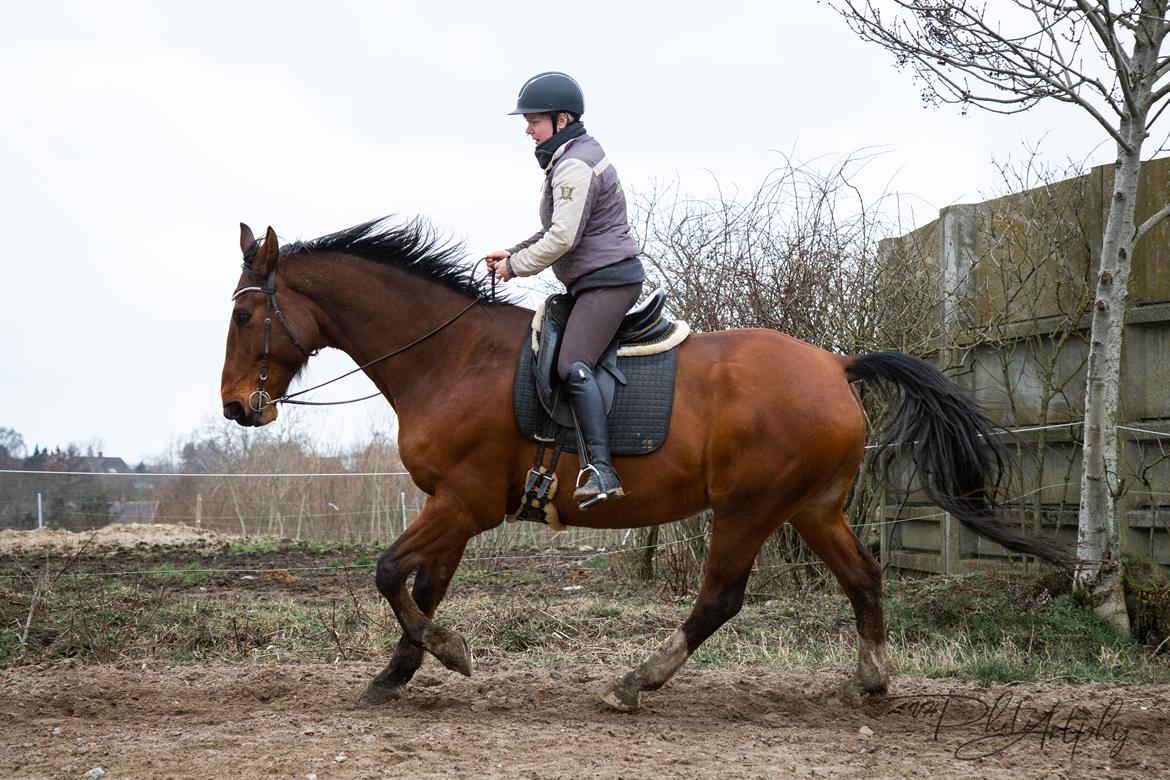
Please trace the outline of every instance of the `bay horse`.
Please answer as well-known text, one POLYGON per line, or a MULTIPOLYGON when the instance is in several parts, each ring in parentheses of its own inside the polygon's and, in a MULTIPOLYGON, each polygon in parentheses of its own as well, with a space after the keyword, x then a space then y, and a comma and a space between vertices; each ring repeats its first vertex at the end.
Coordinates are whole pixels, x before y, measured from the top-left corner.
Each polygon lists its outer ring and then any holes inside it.
MULTIPOLYGON (((1014 550, 1063 564, 1063 552, 1054 542, 1020 536, 998 523, 995 490, 1004 463, 990 437, 994 428, 960 389, 929 363, 897 352, 842 357, 770 329, 741 329, 690 335, 679 347, 672 417, 665 445, 651 454, 616 459, 628 496, 581 512, 566 489, 553 500, 563 524, 596 528, 649 527, 713 510, 708 559, 691 614, 663 645, 600 694, 607 705, 627 713, 639 709, 642 692, 659 689, 715 630, 739 612, 756 554, 769 536, 787 522, 834 574, 854 608, 860 649, 857 671, 826 697, 851 704, 887 692, 889 676, 880 566, 850 527, 842 510, 864 455, 867 428, 855 382, 884 382, 900 390, 901 404, 879 436, 891 453, 907 448, 932 499, 976 532, 1014 550)), ((241 223, 244 264, 234 297, 221 388, 224 416, 244 426, 264 426, 277 418, 277 403, 316 349, 342 349, 362 368, 398 414, 400 459, 427 500, 419 515, 378 559, 375 580, 404 632, 387 667, 372 680, 359 700, 376 705, 399 697, 428 652, 448 668, 470 676, 471 658, 465 639, 433 621, 470 538, 501 524, 519 505, 535 449, 518 434, 511 403, 515 361, 534 312, 489 296, 486 280, 472 280, 460 248, 444 244, 425 221, 417 220, 394 225, 378 220, 320 238, 281 247, 271 226, 261 242, 241 223)), ((561 486, 575 483, 577 458, 567 453, 557 469, 561 486)))

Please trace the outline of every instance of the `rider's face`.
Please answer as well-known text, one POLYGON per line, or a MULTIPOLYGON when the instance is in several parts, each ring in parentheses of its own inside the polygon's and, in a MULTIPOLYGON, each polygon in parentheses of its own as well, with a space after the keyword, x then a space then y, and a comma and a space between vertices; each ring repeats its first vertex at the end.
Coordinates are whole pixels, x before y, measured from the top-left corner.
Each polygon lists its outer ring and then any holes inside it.
POLYGON ((553 128, 551 120, 547 114, 541 113, 523 114, 527 123, 526 134, 532 138, 534 143, 538 145, 549 139, 553 134, 553 128))

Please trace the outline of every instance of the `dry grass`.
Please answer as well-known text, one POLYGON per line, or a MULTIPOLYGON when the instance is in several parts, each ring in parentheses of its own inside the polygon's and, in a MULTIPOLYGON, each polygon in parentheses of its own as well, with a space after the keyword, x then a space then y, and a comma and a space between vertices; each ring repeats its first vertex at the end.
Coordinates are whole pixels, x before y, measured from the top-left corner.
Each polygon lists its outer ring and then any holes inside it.
MULTIPOLYGON (((196 566, 159 560, 150 567, 166 575, 149 580, 65 575, 50 578, 17 568, 0 579, 0 667, 45 662, 70 657, 92 662, 174 663, 385 659, 400 635, 397 623, 385 602, 374 593, 365 570, 336 569, 321 574, 335 584, 329 595, 291 594, 275 582, 246 590, 214 585, 196 566)), ((1038 680, 1135 682, 1170 682, 1168 656, 1115 634, 1050 579, 982 575, 888 583, 885 601, 893 664, 899 673, 938 677, 965 677, 991 682, 1038 680)), ((613 576, 637 565, 618 556, 535 558, 527 569, 513 557, 511 570, 488 563, 462 567, 439 614, 440 622, 462 631, 478 658, 521 655, 533 665, 637 663, 666 639, 685 619, 691 608, 689 553, 679 544, 673 557, 658 560, 678 576, 647 584, 613 576)), ((697 650, 691 662, 712 667, 849 670, 857 663, 853 611, 838 589, 811 586, 783 591, 777 581, 766 581, 773 592, 751 598, 740 614, 697 650)), ((354 564, 369 564, 369 550, 353 548, 354 564)), ((240 551, 241 559, 267 551, 240 551)))
MULTIPOLYGON (((0 662, 8 666, 72 656, 90 662, 325 661, 387 658, 399 633, 392 614, 382 599, 354 598, 311 607, 286 599, 230 594, 213 598, 180 595, 118 583, 78 590, 59 582, 52 589, 23 592, 2 588, 4 629, 0 636, 0 662)), ((963 677, 995 682, 1032 680, 1170 682, 1170 668, 1164 660, 1088 621, 1085 611, 1063 602, 1038 615, 1026 632, 1009 619, 996 631, 972 622, 959 626, 923 616, 907 622, 903 610, 921 607, 902 603, 897 595, 891 601, 890 653, 897 672, 934 677, 963 677)), ((441 611, 441 621, 465 633, 477 658, 519 654, 535 666, 570 664, 635 664, 656 648, 685 619, 690 604, 684 599, 656 599, 583 593, 550 599, 502 598, 496 593, 472 592, 451 597, 441 611)), ((814 594, 803 597, 750 604, 697 651, 690 662, 706 666, 772 669, 852 669, 857 660, 852 615, 843 598, 832 594, 814 594)))

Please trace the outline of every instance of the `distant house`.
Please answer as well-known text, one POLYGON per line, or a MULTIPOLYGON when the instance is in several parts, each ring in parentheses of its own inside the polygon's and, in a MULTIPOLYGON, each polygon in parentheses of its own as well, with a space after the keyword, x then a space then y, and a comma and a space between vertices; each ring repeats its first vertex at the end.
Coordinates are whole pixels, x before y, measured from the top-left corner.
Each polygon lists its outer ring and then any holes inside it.
POLYGON ((69 455, 65 453, 60 453, 52 456, 43 466, 44 471, 66 471, 96 473, 133 473, 133 469, 127 465, 121 457, 108 457, 101 454, 93 456, 69 455))
POLYGON ((133 471, 121 457, 107 457, 100 455, 98 456, 82 456, 72 459, 69 470, 96 473, 132 473, 133 471))

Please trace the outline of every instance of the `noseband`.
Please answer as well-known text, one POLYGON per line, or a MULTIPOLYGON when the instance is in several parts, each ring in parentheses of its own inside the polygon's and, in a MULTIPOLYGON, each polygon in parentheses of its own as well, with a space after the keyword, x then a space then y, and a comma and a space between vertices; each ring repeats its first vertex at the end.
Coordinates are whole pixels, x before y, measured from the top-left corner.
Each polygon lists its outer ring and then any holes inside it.
POLYGON ((297 349, 308 359, 318 354, 319 350, 308 350, 299 341, 279 308, 276 297, 276 270, 275 265, 269 273, 265 286, 250 286, 237 289, 232 295, 233 302, 246 293, 259 292, 266 295, 264 327, 264 343, 259 376, 258 389, 249 396, 248 403, 250 410, 255 413, 263 412, 274 401, 265 389, 269 365, 272 316, 274 314, 297 349))

